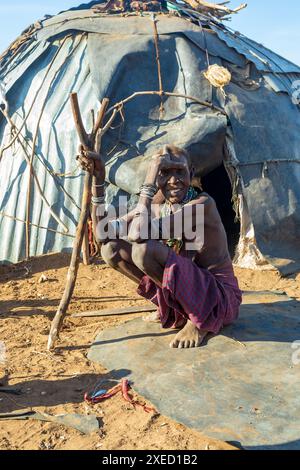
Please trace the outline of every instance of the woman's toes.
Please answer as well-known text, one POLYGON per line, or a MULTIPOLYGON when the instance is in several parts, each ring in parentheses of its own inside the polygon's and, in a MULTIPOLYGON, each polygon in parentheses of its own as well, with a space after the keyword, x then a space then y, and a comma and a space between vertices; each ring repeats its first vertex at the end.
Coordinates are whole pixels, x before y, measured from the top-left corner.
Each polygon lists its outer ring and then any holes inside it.
POLYGON ((173 340, 170 344, 170 348, 178 348, 179 341, 175 339, 176 340, 173 340))

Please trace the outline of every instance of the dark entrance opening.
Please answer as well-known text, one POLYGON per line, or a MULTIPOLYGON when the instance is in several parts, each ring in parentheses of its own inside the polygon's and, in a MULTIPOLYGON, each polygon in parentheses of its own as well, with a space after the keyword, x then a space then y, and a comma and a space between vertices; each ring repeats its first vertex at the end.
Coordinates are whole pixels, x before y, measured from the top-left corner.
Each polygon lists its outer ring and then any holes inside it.
POLYGON ((236 220, 236 215, 233 209, 232 198, 232 189, 230 180, 223 164, 222 165, 204 177, 201 178, 203 190, 209 194, 215 201, 227 234, 229 251, 232 258, 234 257, 236 247, 238 243, 240 234, 240 222, 236 220))

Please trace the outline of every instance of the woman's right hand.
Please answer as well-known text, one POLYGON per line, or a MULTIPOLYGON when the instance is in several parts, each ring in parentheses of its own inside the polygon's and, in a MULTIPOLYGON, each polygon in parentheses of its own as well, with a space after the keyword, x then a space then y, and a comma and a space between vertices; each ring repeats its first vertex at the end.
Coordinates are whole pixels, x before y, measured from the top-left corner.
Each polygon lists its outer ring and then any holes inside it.
POLYGON ((80 165, 83 170, 88 172, 98 180, 105 181, 105 165, 102 160, 101 155, 93 151, 85 150, 81 144, 79 147, 79 153, 76 159, 80 164, 80 165))

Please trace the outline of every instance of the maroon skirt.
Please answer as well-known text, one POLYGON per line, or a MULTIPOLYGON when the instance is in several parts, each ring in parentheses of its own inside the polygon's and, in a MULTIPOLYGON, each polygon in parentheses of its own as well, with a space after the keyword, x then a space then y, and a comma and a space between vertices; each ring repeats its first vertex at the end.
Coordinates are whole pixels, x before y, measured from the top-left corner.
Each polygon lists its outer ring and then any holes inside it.
POLYGON ((222 327, 230 324, 237 319, 242 298, 242 294, 239 288, 231 262, 224 268, 212 270, 201 268, 189 258, 177 254, 170 250, 164 271, 162 287, 158 287, 147 275, 143 277, 137 290, 138 294, 154 303, 158 308, 163 328, 182 328, 188 319, 198 328, 215 334, 219 332, 222 327))

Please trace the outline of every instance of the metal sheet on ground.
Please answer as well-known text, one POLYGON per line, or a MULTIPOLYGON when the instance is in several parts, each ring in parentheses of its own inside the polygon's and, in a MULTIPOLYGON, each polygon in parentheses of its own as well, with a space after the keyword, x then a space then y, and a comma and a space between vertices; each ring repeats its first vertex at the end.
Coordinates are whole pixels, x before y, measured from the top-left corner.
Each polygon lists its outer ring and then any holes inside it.
POLYGON ((235 324, 225 328, 219 336, 212 337, 199 349, 183 350, 169 349, 169 342, 176 333, 172 330, 162 330, 159 325, 136 319, 100 333, 89 352, 89 359, 100 363, 110 370, 121 371, 134 383, 134 389, 153 403, 161 413, 187 426, 198 430, 209 436, 226 441, 236 442, 249 449, 300 449, 300 397, 299 393, 300 367, 297 363, 297 349, 292 348, 294 341, 300 340, 300 303, 284 295, 268 292, 244 294, 244 301, 239 319, 235 324))

